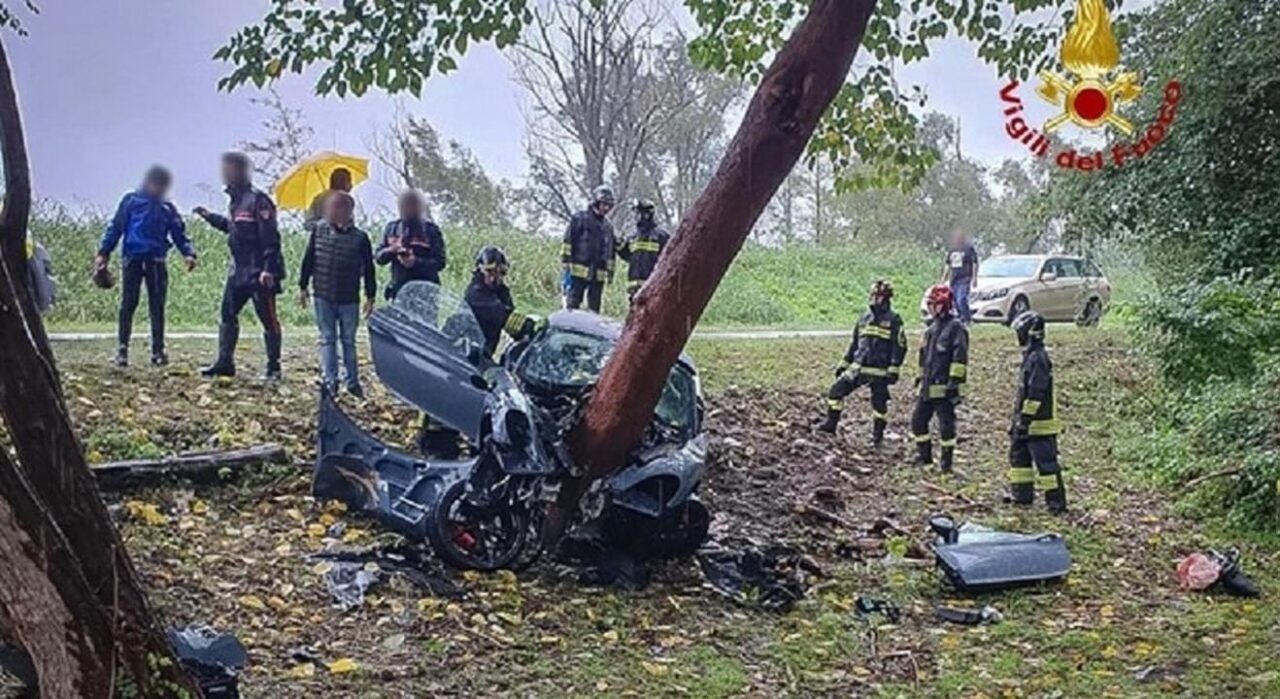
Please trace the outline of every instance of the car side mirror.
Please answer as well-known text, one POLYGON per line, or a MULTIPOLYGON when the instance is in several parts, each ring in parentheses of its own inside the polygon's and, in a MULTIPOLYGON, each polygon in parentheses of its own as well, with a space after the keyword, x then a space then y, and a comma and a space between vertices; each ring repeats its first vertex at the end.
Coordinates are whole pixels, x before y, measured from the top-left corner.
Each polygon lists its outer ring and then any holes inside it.
POLYGON ((1051 272, 1043 272, 1040 278, 1042 282, 1048 283, 1056 281, 1058 277, 1057 273, 1051 272))

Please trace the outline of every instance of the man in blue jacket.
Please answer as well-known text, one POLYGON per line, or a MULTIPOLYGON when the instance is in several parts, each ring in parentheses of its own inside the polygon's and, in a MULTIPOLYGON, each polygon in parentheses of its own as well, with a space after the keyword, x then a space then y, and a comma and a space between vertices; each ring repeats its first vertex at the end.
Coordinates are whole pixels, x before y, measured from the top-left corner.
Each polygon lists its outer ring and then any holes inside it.
POLYGON ((127 366, 133 318, 140 299, 141 288, 145 284, 148 300, 151 334, 151 360, 153 365, 160 366, 167 364, 165 349, 165 311, 168 281, 166 259, 171 247, 176 245, 183 257, 188 271, 195 267, 197 258, 195 249, 186 234, 185 225, 175 206, 165 198, 173 180, 168 170, 160 166, 154 166, 146 172, 142 184, 137 190, 124 195, 110 224, 103 235, 95 261, 95 267, 105 268, 113 251, 122 239, 122 294, 118 320, 118 350, 115 362, 120 367, 127 366))
POLYGON ((193 212, 215 228, 227 234, 231 263, 222 297, 217 360, 200 372, 206 377, 235 376, 234 354, 239 335, 239 313, 250 301, 263 327, 267 361, 263 379, 273 381, 281 379, 282 331, 276 308, 276 297, 281 292, 285 271, 275 204, 267 194, 252 185, 252 163, 246 154, 233 150, 222 156, 222 177, 229 199, 228 214, 220 215, 198 206, 193 212))

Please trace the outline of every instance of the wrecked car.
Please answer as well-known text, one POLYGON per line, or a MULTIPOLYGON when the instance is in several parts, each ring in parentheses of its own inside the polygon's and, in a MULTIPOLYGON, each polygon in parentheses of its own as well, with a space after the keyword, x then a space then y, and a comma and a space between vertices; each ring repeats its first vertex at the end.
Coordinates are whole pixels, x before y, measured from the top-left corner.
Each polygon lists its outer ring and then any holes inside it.
MULTIPOLYGON (((395 396, 461 435, 469 446, 467 458, 444 460, 391 447, 357 425, 325 390, 321 391, 314 493, 317 498, 338 500, 408 537, 427 541, 443 561, 455 567, 488 570, 531 564, 541 550, 542 515, 564 478, 578 473, 566 442, 622 330, 618 324, 588 312, 557 311, 533 337, 510 345, 497 362, 485 355, 482 330, 467 304, 453 293, 429 282, 413 282, 400 291, 393 303, 374 312, 368 323, 373 360, 378 377, 395 396)), ((701 394, 696 371, 689 358, 683 355, 669 374, 649 428, 626 466, 607 480, 586 523, 611 543, 652 555, 679 555, 696 549, 706 537, 710 516, 695 494, 704 474, 706 441, 701 394)))

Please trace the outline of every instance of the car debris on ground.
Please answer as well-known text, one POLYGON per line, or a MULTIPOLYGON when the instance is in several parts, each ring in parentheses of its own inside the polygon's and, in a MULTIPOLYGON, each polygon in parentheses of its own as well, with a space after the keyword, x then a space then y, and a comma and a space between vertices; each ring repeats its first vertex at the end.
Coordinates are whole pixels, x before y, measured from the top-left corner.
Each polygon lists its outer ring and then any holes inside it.
POLYGON ((942 620, 953 623, 970 626, 997 624, 1003 621, 1003 614, 994 607, 988 605, 979 609, 971 608, 962 608, 939 605, 935 610, 937 616, 942 620))
POLYGON ((363 606, 366 594, 370 589, 399 577, 414 587, 437 597, 456 599, 462 597, 462 590, 444 574, 423 549, 407 545, 395 546, 347 551, 330 551, 314 554, 309 557, 322 563, 318 568, 324 576, 326 587, 336 607, 345 611, 363 606))
POLYGON ((1241 569, 1241 555, 1238 549, 1233 548, 1222 552, 1214 550, 1190 553, 1177 564, 1176 575, 1181 589, 1198 591, 1216 588, 1234 596, 1250 598, 1261 596, 1261 590, 1241 569))
POLYGON ((1033 535, 996 531, 970 523, 958 525, 949 516, 934 516, 928 524, 937 537, 934 547, 937 565, 954 588, 962 592, 988 592, 1039 583, 1063 580, 1069 573, 1072 563, 1065 541, 1060 535, 1049 533, 1033 535))
POLYGON ((167 636, 180 663, 196 681, 205 699, 238 699, 238 675, 248 664, 247 650, 233 634, 219 632, 204 624, 194 624, 186 627, 168 629, 167 636))
POLYGON ((718 542, 710 542, 696 553, 696 558, 708 586, 718 593, 739 604, 756 606, 767 611, 779 613, 789 612, 808 592, 811 577, 821 577, 825 575, 817 564, 795 547, 780 545, 763 545, 744 539, 728 539, 718 542))

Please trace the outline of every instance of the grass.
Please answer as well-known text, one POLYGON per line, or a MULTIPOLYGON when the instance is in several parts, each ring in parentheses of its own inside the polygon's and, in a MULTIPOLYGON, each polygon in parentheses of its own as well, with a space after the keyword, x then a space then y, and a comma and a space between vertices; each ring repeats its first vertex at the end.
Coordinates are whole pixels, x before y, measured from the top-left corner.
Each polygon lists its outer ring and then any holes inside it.
MULTIPOLYGON (((330 609, 322 585, 300 554, 323 545, 307 528, 326 514, 308 501, 307 478, 276 470, 259 479, 197 492, 210 514, 183 513, 183 492, 156 491, 132 496, 157 501, 172 523, 162 528, 126 521, 127 542, 159 608, 172 619, 204 618, 243 635, 254 663, 246 682, 250 695, 413 696, 439 695, 636 696, 1120 697, 1209 696, 1267 697, 1280 695, 1280 662, 1275 655, 1280 609, 1275 581, 1280 574, 1280 540, 1186 518, 1170 505, 1175 497, 1116 455, 1117 420, 1150 385, 1121 332, 1110 326, 1092 332, 1054 325, 1050 337, 1067 430, 1062 444, 1074 514, 1064 520, 1001 505, 1007 418, 1018 352, 1005 329, 983 326, 973 332, 973 393, 962 413, 961 480, 908 468, 895 450, 889 460, 875 461, 859 439, 866 418, 862 393, 852 399, 845 439, 833 443, 837 463, 873 466, 866 493, 845 514, 853 519, 895 516, 919 543, 925 514, 946 509, 988 525, 1024 531, 1055 530, 1065 533, 1076 564, 1067 584, 953 600, 932 569, 892 558, 827 562, 829 574, 789 616, 775 616, 733 606, 699 589, 698 577, 677 569, 639 593, 606 592, 539 577, 465 576, 466 600, 425 600, 415 590, 389 589, 360 609, 342 615, 330 609), (1172 563, 1188 550, 1242 543, 1248 570, 1268 596, 1249 602, 1175 589, 1172 563), (286 650, 301 645, 315 645, 325 659, 354 656, 362 669, 354 674, 291 679, 286 650), (1007 616, 1001 625, 969 628, 945 625, 932 618, 934 604, 993 604, 1007 616), (851 610, 858 595, 890 598, 905 611, 902 624, 862 620, 851 610), (402 651, 385 651, 380 644, 396 629, 412 637, 402 651), (253 593, 284 610, 253 610, 236 600, 253 593)), ((175 341, 169 370, 109 369, 110 342, 58 344, 70 404, 96 460, 126 458, 143 449, 170 451, 205 447, 209 440, 232 447, 270 438, 285 443, 304 468, 310 461, 312 397, 305 380, 315 368, 310 346, 288 345, 288 383, 268 388, 247 380, 204 383, 189 373, 211 342, 175 341)), ((689 349, 703 375, 711 412, 757 411, 758 433, 737 436, 752 448, 774 445, 785 469, 830 469, 829 465, 784 456, 820 439, 801 425, 819 413, 819 397, 846 342, 841 338, 691 342, 689 349)), ((386 411, 385 390, 371 383, 372 402, 359 416, 387 434, 412 421, 386 411)), ((910 371, 891 403, 891 431, 902 434, 910 407, 910 371)), ((351 546, 372 542, 377 533, 367 521, 350 520, 351 546)), ((809 544, 818 552, 844 532, 828 529, 809 544)), ((261 364, 258 343, 247 342, 245 367, 261 364)), ((775 492, 762 509, 808 493, 775 492)))
MULTIPOLYGON (((874 244, 830 248, 804 245, 775 249, 749 243, 737 258, 704 315, 702 325, 749 327, 850 327, 862 307, 871 282, 879 278, 893 279, 913 306, 916 292, 931 282, 937 270, 937 254, 908 244, 874 244)), ((49 249, 59 273, 59 302, 47 322, 56 329, 77 330, 109 328, 116 320, 120 288, 104 292, 91 286, 88 273, 105 221, 58 214, 35 219, 31 227, 36 238, 49 249)), ((459 290, 469 278, 472 258, 484 244, 500 244, 513 262, 509 279, 517 305, 534 312, 546 313, 560 307, 559 241, 517 232, 447 230, 446 237, 450 261, 443 278, 445 285, 459 290)), ((207 329, 215 325, 227 261, 226 237, 197 220, 188 223, 201 259, 200 267, 188 275, 172 257, 168 323, 174 329, 207 329)), ((294 326, 311 326, 311 315, 294 303, 296 284, 289 282, 279 308, 283 324, 294 326)), ((618 318, 626 313, 625 264, 620 262, 619 277, 606 291, 604 312, 618 318)), ((294 281, 306 241, 301 230, 285 230, 283 238, 287 267, 294 281)), ((134 323, 137 328, 145 327, 147 312, 143 302, 134 323)), ((381 235, 381 224, 371 221, 363 228, 377 238, 381 235)), ((378 268, 382 285, 388 277, 387 268, 378 268)))

